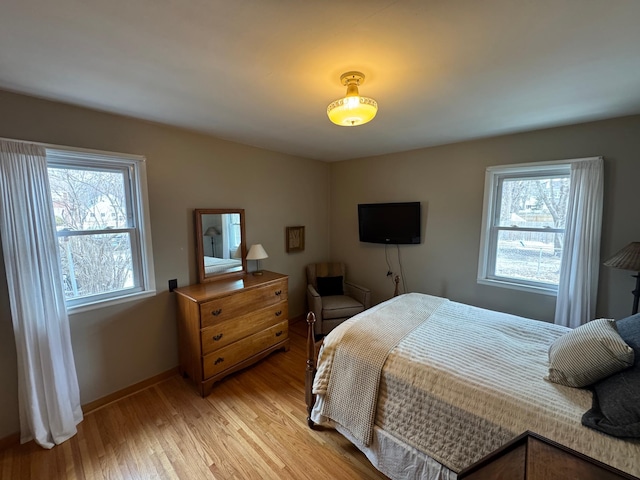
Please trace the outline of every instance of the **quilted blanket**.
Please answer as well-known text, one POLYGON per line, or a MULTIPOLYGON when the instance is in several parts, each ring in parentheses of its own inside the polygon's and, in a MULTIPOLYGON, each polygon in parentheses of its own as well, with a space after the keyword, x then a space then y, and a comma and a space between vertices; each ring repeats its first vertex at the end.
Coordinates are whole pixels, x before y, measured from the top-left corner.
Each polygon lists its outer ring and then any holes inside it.
MULTIPOLYGON (((640 441, 624 441, 581 426, 581 415, 591 407, 591 393, 587 390, 561 386, 544 380, 548 365, 548 347, 554 340, 568 331, 568 328, 453 302, 445 302, 433 309, 433 297, 419 294, 407 294, 392 300, 394 305, 408 304, 407 311, 413 312, 423 303, 429 316, 405 335, 387 356, 379 376, 374 416, 376 425, 408 445, 421 451, 456 472, 476 461, 525 431, 532 431, 636 476, 640 475, 640 441)), ((339 342, 355 324, 370 320, 366 312, 343 324, 327 337, 320 355, 314 390, 325 402, 329 395, 349 396, 351 389, 347 382, 330 378, 341 373, 333 365, 339 342), (341 384, 342 393, 333 391, 341 384)), ((339 420, 325 414, 324 418, 341 424, 351 432, 363 427, 342 424, 362 416, 341 415, 339 420)), ((350 400, 355 410, 362 404, 357 393, 350 400)), ((395 321, 401 323, 407 320, 395 307, 395 321)), ((382 314, 386 307, 382 304, 372 309, 374 314, 382 314)), ((375 328, 364 330, 375 336, 375 328)), ((321 424, 324 419, 319 417, 313 419, 321 424)))
MULTIPOLYGON (((338 373, 327 378, 326 386, 327 396, 322 405, 322 414, 333 419, 345 427, 364 445, 369 445, 372 437, 376 405, 381 371, 389 353, 404 336, 425 320, 447 300, 436 297, 430 297, 418 303, 412 296, 401 303, 399 297, 368 313, 366 321, 356 322, 349 329, 345 331, 341 342, 336 345, 332 364, 338 373), (355 404, 353 398, 359 400, 355 404)), ((322 371, 319 376, 324 376, 322 371)))

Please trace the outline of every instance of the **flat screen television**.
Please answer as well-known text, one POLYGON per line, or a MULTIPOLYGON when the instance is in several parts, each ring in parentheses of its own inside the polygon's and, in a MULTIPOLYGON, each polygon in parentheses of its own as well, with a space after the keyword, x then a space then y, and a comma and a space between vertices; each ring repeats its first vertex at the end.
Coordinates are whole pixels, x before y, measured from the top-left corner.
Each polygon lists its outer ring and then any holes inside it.
POLYGON ((359 238, 361 242, 389 244, 419 244, 421 240, 421 207, 419 202, 405 202, 401 203, 390 203, 358 204, 359 238))

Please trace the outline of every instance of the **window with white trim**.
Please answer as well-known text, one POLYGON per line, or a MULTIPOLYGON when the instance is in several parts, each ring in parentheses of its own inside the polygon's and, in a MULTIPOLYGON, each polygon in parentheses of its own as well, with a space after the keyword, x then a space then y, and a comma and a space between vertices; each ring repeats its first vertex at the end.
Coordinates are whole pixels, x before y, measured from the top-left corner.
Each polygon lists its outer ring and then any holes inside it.
POLYGON ((234 257, 236 251, 240 245, 241 241, 241 230, 240 215, 236 213, 232 213, 225 216, 228 220, 228 224, 227 228, 228 232, 229 258, 234 257))
POLYGON ((527 164, 487 168, 485 183, 485 193, 478 277, 480 283, 550 294, 557 294, 561 268, 571 169, 569 162, 546 162, 538 164, 527 164))
POLYGON ((66 305, 71 310, 83 310, 91 306, 119 302, 123 300, 153 294, 155 290, 146 189, 146 176, 144 158, 130 155, 97 153, 78 150, 63 150, 47 148, 48 173, 62 269, 62 276, 66 305))

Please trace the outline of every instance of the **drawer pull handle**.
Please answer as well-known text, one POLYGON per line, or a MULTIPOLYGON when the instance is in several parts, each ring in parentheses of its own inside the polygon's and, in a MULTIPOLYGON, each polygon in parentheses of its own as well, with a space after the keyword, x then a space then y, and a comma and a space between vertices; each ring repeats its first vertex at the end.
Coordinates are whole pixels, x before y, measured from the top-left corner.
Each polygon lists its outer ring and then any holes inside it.
POLYGON ((278 296, 280 296, 282 294, 282 290, 277 290, 276 292, 275 290, 275 295, 278 296))
POLYGON ((224 358, 220 357, 215 360, 214 365, 217 365, 223 362, 224 360, 224 358))
POLYGON ((277 332, 276 332, 275 336, 278 337, 282 335, 283 333, 283 331, 279 331, 277 332))
POLYGON ((215 310, 211 312, 213 316, 218 316, 222 313, 222 309, 218 309, 216 310, 215 310))
POLYGON ((219 341, 223 336, 223 334, 222 333, 215 335, 213 338, 214 341, 219 341))
POLYGON ((276 313, 275 311, 275 316, 278 317, 282 314, 282 311, 277 311, 276 313))

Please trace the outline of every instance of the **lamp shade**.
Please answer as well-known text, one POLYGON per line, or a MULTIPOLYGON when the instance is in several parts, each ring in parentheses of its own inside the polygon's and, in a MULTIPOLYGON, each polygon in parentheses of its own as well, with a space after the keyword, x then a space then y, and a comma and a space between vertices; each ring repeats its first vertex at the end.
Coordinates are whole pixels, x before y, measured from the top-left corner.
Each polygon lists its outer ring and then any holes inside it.
POLYGON ((376 116, 378 108, 377 102, 373 99, 368 97, 360 96, 358 86, 364 82, 364 75, 359 72, 347 72, 341 76, 342 83, 347 86, 346 96, 336 100, 327 106, 327 114, 330 120, 335 124, 341 126, 358 126, 369 122, 376 116))
POLYGON ((640 271, 640 242, 632 242, 606 261, 604 263, 605 266, 627 270, 640 271))
POLYGON ((253 244, 250 248, 246 258, 248 260, 259 260, 263 259, 268 258, 268 255, 261 244, 253 244))
POLYGON ((205 231, 204 236, 206 236, 211 237, 220 235, 221 233, 219 229, 217 227, 211 226, 205 231))

